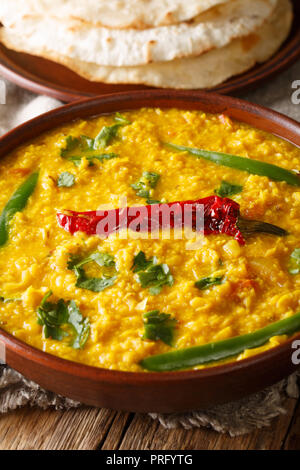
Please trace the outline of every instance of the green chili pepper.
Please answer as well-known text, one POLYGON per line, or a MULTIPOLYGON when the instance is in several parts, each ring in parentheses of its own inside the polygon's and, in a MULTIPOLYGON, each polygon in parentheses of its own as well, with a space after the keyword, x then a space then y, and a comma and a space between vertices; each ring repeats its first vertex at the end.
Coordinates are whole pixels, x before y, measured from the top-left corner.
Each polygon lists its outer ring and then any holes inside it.
POLYGON ((170 143, 164 144, 171 149, 183 152, 186 151, 198 158, 202 158, 217 164, 220 165, 236 169, 260 176, 265 176, 275 181, 283 181, 294 186, 300 186, 300 178, 297 173, 262 161, 214 151, 210 151, 178 145, 170 143))
POLYGON ((279 335, 290 335, 300 330, 300 313, 277 322, 273 323, 266 327, 251 333, 216 342, 209 343, 199 346, 192 347, 158 355, 147 357, 139 363, 144 369, 152 371, 172 371, 178 369, 183 369, 213 362, 232 357, 237 355, 248 349, 256 348, 265 344, 271 337, 279 335))
POLYGON ((23 182, 19 188, 15 192, 7 203, 2 212, 0 216, 0 246, 2 246, 7 242, 9 234, 9 223, 13 216, 18 212, 22 211, 25 207, 29 198, 33 192, 36 186, 38 179, 39 173, 35 172, 30 175, 25 182, 23 182))

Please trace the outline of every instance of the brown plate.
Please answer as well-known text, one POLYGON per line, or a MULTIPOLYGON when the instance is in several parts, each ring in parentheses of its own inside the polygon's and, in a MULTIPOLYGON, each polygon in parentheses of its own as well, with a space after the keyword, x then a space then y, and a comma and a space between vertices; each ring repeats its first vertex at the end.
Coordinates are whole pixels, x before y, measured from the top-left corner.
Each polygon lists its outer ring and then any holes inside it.
MULTIPOLYGON (((87 366, 62 359, 43 352, 28 345, 0 329, 0 339, 6 346, 6 356, 7 364, 38 383, 44 388, 87 404, 116 409, 144 412, 176 412, 203 408, 224 402, 237 399, 261 389, 278 381, 296 369, 291 360, 292 351, 291 344, 294 339, 300 339, 300 333, 279 346, 260 354, 241 361, 209 368, 205 370, 161 373, 137 373, 114 371, 87 366)), ((99 114, 150 106, 155 107, 201 110, 213 113, 224 113, 234 119, 239 120, 288 140, 300 147, 300 124, 278 113, 241 100, 211 93, 199 92, 147 90, 135 92, 114 94, 74 103, 57 109, 23 124, 0 139, 0 158, 20 145, 41 134, 63 124, 79 118, 88 118, 99 114)))
MULTIPOLYGON (((152 89, 141 85, 113 85, 88 81, 62 65, 34 56, 9 50, 0 44, 0 72, 4 77, 22 87, 36 93, 45 94, 66 102, 117 92, 146 89, 152 89)), ((299 0, 293 0, 294 8, 294 22, 290 36, 277 53, 266 63, 256 66, 244 74, 232 78, 210 90, 218 93, 231 94, 254 87, 260 83, 269 79, 295 62, 300 56, 300 4, 299 0)))

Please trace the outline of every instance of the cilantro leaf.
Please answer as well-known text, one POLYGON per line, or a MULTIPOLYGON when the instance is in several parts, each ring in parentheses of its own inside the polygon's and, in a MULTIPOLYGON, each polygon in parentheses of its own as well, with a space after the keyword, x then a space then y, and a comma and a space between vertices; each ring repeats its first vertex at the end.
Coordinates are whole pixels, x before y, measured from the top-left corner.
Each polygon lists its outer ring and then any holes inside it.
POLYGON ((65 141, 65 147, 60 150, 60 156, 64 158, 68 156, 69 152, 71 152, 77 148, 80 144, 80 139, 71 135, 68 135, 65 141))
POLYGON ((296 248, 292 253, 290 256, 289 269, 289 273, 293 275, 299 274, 300 272, 300 248, 296 248))
POLYGON ((111 126, 104 126, 96 137, 94 143, 94 149, 102 149, 109 145, 112 139, 116 136, 120 126, 122 126, 122 124, 115 124, 111 126))
POLYGON ((75 349, 79 349, 83 348, 88 338, 90 331, 90 323, 88 318, 83 317, 79 309, 74 301, 66 302, 61 298, 57 303, 48 302, 48 298, 52 296, 52 291, 49 291, 43 298, 40 306, 37 310, 38 324, 43 327, 43 333, 45 338, 51 337, 52 339, 60 341, 65 337, 71 336, 71 340, 70 345, 75 349))
POLYGON ((61 157, 73 162, 76 166, 80 166, 83 156, 89 161, 90 166, 94 165, 93 160, 103 161, 118 157, 118 155, 114 153, 99 153, 99 149, 103 149, 110 144, 111 140, 116 136, 120 127, 131 124, 132 123, 119 113, 116 113, 115 118, 116 123, 111 126, 104 126, 95 138, 87 137, 89 136, 81 135, 80 137, 68 136, 65 141, 65 147, 60 150, 61 157))
POLYGON ((176 326, 177 320, 173 318, 168 314, 164 313, 160 313, 158 310, 154 310, 143 315, 144 325, 144 332, 143 339, 148 339, 153 341, 162 340, 166 345, 172 346, 174 338, 174 330, 176 326))
POLYGON ((117 276, 113 275, 114 276, 109 275, 105 272, 105 268, 111 271, 112 268, 115 272, 115 264, 114 257, 108 253, 100 252, 96 252, 81 260, 77 255, 71 255, 67 264, 68 269, 73 270, 77 278, 76 287, 92 291, 98 293, 111 286, 116 282, 117 276), (97 277, 88 277, 85 271, 82 266, 91 262, 95 262, 100 267, 104 268, 104 273, 103 277, 95 278, 97 277))
POLYGON ((239 193, 242 192, 243 188, 243 186, 239 185, 235 185, 223 180, 221 183, 220 187, 214 191, 215 193, 216 194, 221 197, 228 197, 239 193))
POLYGON ((67 262, 67 268, 70 270, 76 269, 74 268, 81 262, 81 258, 76 254, 69 254, 69 258, 67 262))
POLYGON ((148 268, 144 271, 138 273, 139 282, 143 288, 149 288, 149 290, 152 295, 156 295, 160 293, 164 285, 173 286, 173 278, 170 272, 169 267, 165 264, 156 264, 158 265, 153 265, 148 268))
POLYGON ((115 261, 113 256, 107 253, 103 252, 97 252, 90 255, 90 258, 100 266, 109 267, 114 267, 115 265, 115 261))
POLYGON ((88 318, 83 318, 82 314, 74 301, 73 300, 69 302, 68 310, 69 316, 68 323, 72 328, 74 332, 73 340, 71 345, 75 349, 82 349, 86 343, 90 333, 90 323, 88 318))
POLYGON ((157 257, 153 257, 147 261, 145 254, 142 252, 140 252, 135 256, 134 261, 132 268, 133 272, 137 273, 138 281, 143 288, 149 288, 150 294, 154 295, 158 295, 161 291, 164 285, 172 286, 174 284, 174 280, 169 268, 167 264, 158 264, 157 257))
POLYGON ((37 311, 38 321, 37 321, 39 325, 43 326, 43 332, 45 339, 50 337, 55 340, 61 341, 68 334, 62 329, 62 325, 66 324, 68 318, 67 305, 61 298, 57 304, 48 302, 48 298, 52 296, 52 291, 49 291, 44 297, 42 301, 40 306, 37 311))
POLYGON ((107 253, 103 252, 95 252, 90 255, 79 262, 75 263, 78 267, 80 267, 84 265, 93 261, 97 263, 100 267, 114 267, 115 265, 114 257, 111 255, 107 253))
POLYGON ((94 139, 85 135, 81 135, 80 138, 80 146, 82 150, 93 150, 94 148, 94 139))
MULTIPOLYGON (((99 154, 89 155, 85 155, 86 160, 89 162, 89 166, 94 166, 94 160, 97 160, 102 163, 105 160, 109 160, 120 157, 119 156, 119 155, 114 153, 111 153, 107 154, 99 154)), ((80 166, 83 157, 73 156, 75 157, 70 157, 70 159, 69 160, 73 162, 76 167, 80 166)))
POLYGON ((223 278, 223 276, 211 276, 213 277, 209 277, 203 278, 195 282, 195 288, 196 286, 199 290, 203 290, 207 289, 212 286, 222 284, 223 278))
POLYGON ((60 187, 72 187, 75 183, 75 179, 74 175, 68 172, 65 172, 61 173, 58 179, 57 186, 60 187))
POLYGON ((155 188, 157 184, 160 177, 160 175, 154 172, 150 172, 146 171, 145 173, 144 171, 142 176, 147 182, 150 187, 151 188, 155 188))
POLYGON ((117 278, 117 276, 110 277, 106 278, 105 277, 101 278, 89 278, 85 276, 85 278, 82 274, 78 279, 76 283, 76 286, 83 289, 89 290, 93 292, 97 293, 101 292, 107 288, 112 286, 115 282, 117 278))
POLYGON ((116 136, 118 131, 120 127, 131 124, 131 122, 127 120, 120 113, 116 113, 115 120, 117 123, 111 126, 104 126, 96 137, 94 141, 94 145, 93 148, 95 149, 104 148, 109 145, 112 139, 116 136))
POLYGON ((115 121, 123 125, 130 125, 131 123, 131 121, 127 120, 121 113, 117 112, 115 115, 115 121))
POLYGON ((157 185, 160 175, 154 172, 150 172, 146 171, 147 172, 143 172, 142 177, 135 183, 130 186, 136 191, 136 195, 143 198, 148 198, 152 195, 153 191, 153 190, 157 185))
POLYGON ((157 264, 157 260, 155 256, 147 261, 146 256, 144 252, 140 251, 134 258, 134 260, 132 268, 131 268, 135 273, 139 271, 142 271, 146 269, 153 264, 157 264))
POLYGON ((146 202, 146 204, 151 205, 156 204, 160 204, 161 202, 162 201, 151 199, 147 199, 146 202))
POLYGON ((61 149, 60 153, 61 157, 68 160, 72 162, 77 166, 80 166, 81 162, 84 157, 88 160, 90 166, 94 165, 93 161, 96 160, 103 162, 104 160, 108 160, 119 157, 119 155, 115 153, 99 153, 99 151, 94 149, 94 139, 82 135, 78 138, 71 136, 67 136, 65 148, 61 149))

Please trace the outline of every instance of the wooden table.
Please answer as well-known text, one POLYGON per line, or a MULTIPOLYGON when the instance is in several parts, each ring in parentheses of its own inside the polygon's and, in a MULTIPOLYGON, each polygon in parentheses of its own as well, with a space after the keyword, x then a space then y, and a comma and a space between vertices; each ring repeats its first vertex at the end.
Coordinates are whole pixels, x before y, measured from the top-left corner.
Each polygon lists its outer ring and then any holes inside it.
POLYGON ((149 416, 85 407, 68 411, 63 411, 32 409, 28 407, 0 416, 0 450, 31 450, 136 450, 196 450, 205 449, 209 450, 246 449, 252 450, 257 449, 276 450, 280 449, 291 450, 300 450, 300 400, 288 398, 284 403, 287 413, 273 420, 271 427, 257 430, 248 435, 232 438, 227 435, 221 435, 211 430, 201 429, 185 430, 181 428, 170 430, 163 428, 157 421, 153 421, 149 416))

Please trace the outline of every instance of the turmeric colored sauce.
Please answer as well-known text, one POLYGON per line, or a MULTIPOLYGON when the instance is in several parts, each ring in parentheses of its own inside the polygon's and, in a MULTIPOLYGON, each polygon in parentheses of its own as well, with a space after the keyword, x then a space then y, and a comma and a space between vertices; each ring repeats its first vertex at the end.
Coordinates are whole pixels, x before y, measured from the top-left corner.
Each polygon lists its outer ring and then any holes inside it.
MULTIPOLYGON (((114 125, 114 116, 105 116, 85 121, 77 121, 54 130, 17 149, 0 162, 0 211, 30 172, 41 169, 38 184, 25 209, 14 216, 11 222, 8 244, 0 248, 0 297, 17 300, 7 303, 0 302, 0 327, 29 344, 54 355, 93 366, 130 371, 142 371, 139 362, 147 356, 249 333, 299 311, 300 291, 300 275, 290 275, 288 266, 291 253, 300 246, 300 188, 230 168, 219 166, 184 153, 174 152, 162 145, 162 141, 234 154, 268 162, 291 170, 299 168, 300 150, 281 139, 224 117, 196 111, 142 109, 122 114, 132 123, 120 127, 116 135, 100 153, 115 153, 117 158, 90 161, 83 157, 77 165, 61 156, 67 137, 84 135, 93 138, 106 126, 114 125), (160 201, 177 201, 194 200, 212 195, 224 180, 243 188, 231 198, 240 204, 242 216, 279 225, 290 233, 282 238, 258 233, 247 239, 244 247, 227 235, 213 235, 204 238, 190 249, 194 240, 178 239, 147 239, 130 232, 124 240, 113 234, 104 239, 78 232, 72 236, 57 224, 56 213, 68 209, 76 211, 92 211, 101 207, 118 208, 124 196, 129 206, 140 206, 147 203, 132 187, 146 171, 158 173, 160 178, 148 197, 160 201), (52 290, 52 302, 74 300, 83 316, 89 318, 92 330, 83 349, 73 349, 67 337, 60 341, 43 337, 42 326, 37 323, 37 310, 45 294, 52 290), (76 286, 76 273, 68 268, 69 255, 86 256, 97 251, 109 253, 115 260, 116 281, 100 293, 76 286), (160 293, 152 295, 148 288, 143 288, 132 268, 135 257, 141 250, 148 260, 155 255, 159 263, 168 265, 174 282, 163 285, 160 293), (173 346, 158 341, 144 339, 143 314, 155 310, 166 313, 177 320, 173 346), (195 286, 196 281, 210 276, 222 277, 222 282, 202 290, 195 286), (74 183, 68 187, 56 184, 61 174, 66 172, 74 176, 74 183)), ((285 337, 275 337, 264 347, 243 353, 238 360, 283 342, 285 337)), ((87 277, 98 276, 102 270, 92 262, 84 267, 87 277)))

